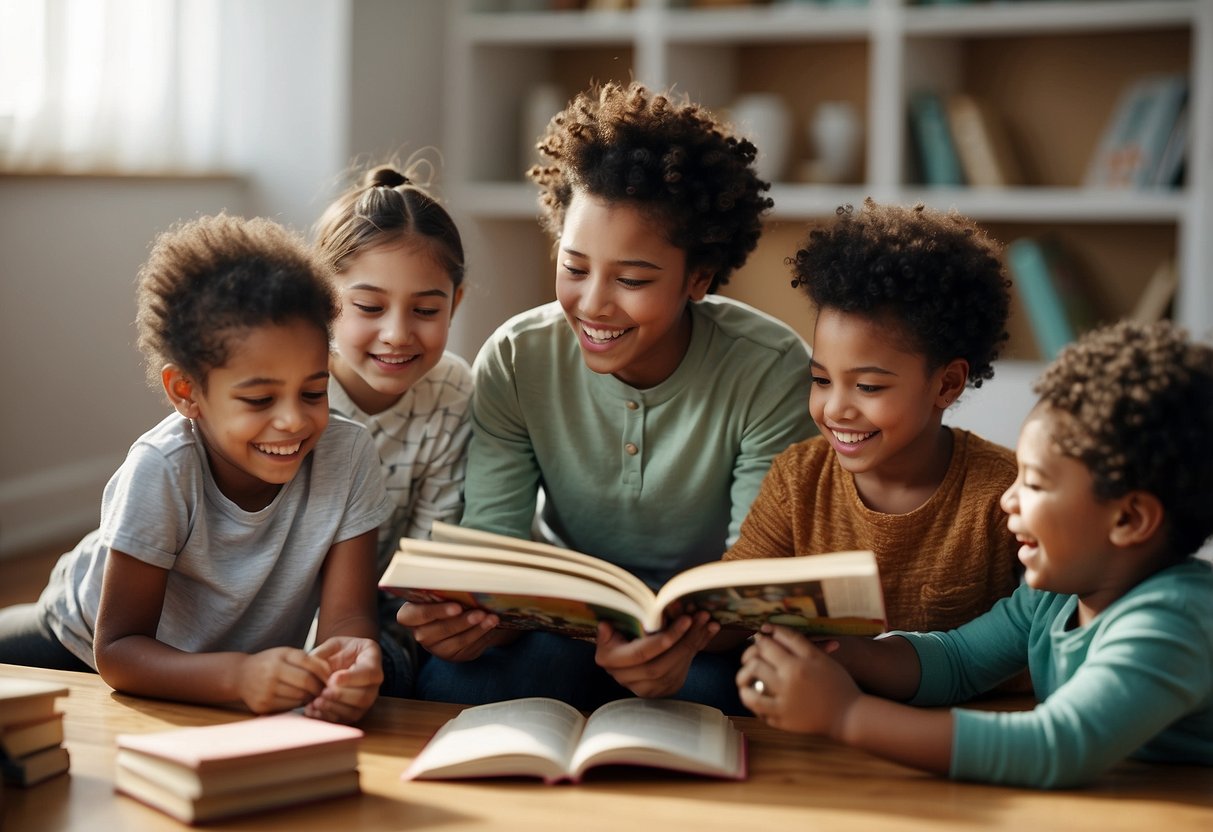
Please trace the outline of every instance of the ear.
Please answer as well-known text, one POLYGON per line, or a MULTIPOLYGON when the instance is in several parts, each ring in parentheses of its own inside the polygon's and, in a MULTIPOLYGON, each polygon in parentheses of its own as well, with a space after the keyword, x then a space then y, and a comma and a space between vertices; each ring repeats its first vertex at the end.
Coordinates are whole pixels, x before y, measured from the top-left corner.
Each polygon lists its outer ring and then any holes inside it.
POLYGON ((1115 545, 1121 547, 1137 546, 1148 542, 1159 532, 1165 519, 1165 510, 1160 500, 1152 493, 1145 491, 1132 491, 1116 500, 1116 513, 1114 522, 1109 532, 1109 540, 1115 545))
POLYGON ((200 414, 200 409, 195 399, 196 393, 194 382, 177 366, 169 364, 162 369, 161 378, 166 395, 175 410, 183 416, 190 419, 197 418, 200 414))
POLYGON ((968 379, 969 367, 967 360, 958 358, 945 365, 939 375, 939 388, 937 393, 936 404, 942 411, 953 403, 961 394, 964 390, 968 379))
POLYGON ((687 283, 687 291, 689 299, 695 301, 701 301, 706 295, 711 285, 713 274, 712 270, 705 268, 701 268, 689 273, 687 283))
POLYGON ((452 298, 451 311, 451 318, 452 320, 464 296, 464 287, 461 285, 456 287, 452 298))

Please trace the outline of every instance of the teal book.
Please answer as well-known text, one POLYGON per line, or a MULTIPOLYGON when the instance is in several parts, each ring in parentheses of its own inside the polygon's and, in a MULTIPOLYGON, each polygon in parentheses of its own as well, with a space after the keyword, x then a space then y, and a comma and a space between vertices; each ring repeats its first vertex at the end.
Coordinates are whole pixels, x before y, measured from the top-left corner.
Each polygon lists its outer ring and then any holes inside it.
POLYGON ((1006 246, 1006 258, 1012 281, 1020 296, 1042 358, 1050 362, 1064 346, 1095 324, 1094 310, 1077 277, 1072 264, 1055 242, 1024 237, 1014 240, 1006 246))
POLYGON ((1138 79, 1123 92, 1099 142, 1086 177, 1086 185, 1105 187, 1154 187, 1163 161, 1178 123, 1183 121, 1189 86, 1187 77, 1182 75, 1149 75, 1138 79))
POLYGON ((917 147, 923 183, 933 186, 961 186, 965 184, 963 171, 949 123, 944 100, 937 94, 930 91, 919 91, 910 96, 910 123, 917 147))

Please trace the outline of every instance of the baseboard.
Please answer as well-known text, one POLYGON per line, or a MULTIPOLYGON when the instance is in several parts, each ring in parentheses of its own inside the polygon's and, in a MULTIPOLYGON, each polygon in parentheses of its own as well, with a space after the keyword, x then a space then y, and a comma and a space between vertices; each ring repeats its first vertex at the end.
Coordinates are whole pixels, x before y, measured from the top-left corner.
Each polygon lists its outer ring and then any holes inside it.
POLYGON ((105 485, 123 460, 121 456, 106 455, 91 458, 21 476, 0 480, 0 559, 24 552, 37 547, 57 543, 96 528, 99 522, 101 496, 105 485))

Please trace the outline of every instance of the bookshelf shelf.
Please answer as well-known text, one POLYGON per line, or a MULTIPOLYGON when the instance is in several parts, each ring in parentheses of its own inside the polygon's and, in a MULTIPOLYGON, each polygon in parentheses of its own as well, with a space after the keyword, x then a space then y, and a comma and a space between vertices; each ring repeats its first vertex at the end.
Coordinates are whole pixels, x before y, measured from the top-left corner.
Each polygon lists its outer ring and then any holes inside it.
POLYGON ((695 0, 635 0, 623 11, 490 12, 487 0, 461 0, 451 5, 446 56, 447 101, 444 147, 452 207, 469 233, 469 274, 481 274, 481 288, 494 302, 462 306, 451 344, 469 357, 505 316, 551 298, 550 244, 537 227, 534 189, 522 177, 519 101, 536 84, 554 83, 569 97, 593 80, 640 80, 656 90, 671 87, 721 112, 745 93, 776 93, 786 102, 794 121, 793 161, 804 162, 813 151, 805 127, 820 102, 844 99, 861 113, 864 130, 860 169, 851 181, 826 185, 793 181, 801 167, 793 163, 771 188, 775 207, 758 250, 727 292, 778 315, 804 332, 812 321, 788 302, 784 263, 809 223, 866 198, 956 209, 993 228, 1002 240, 1056 226, 1096 256, 1102 288, 1123 309, 1160 261, 1174 259, 1181 279, 1172 317, 1199 334, 1213 338, 1213 238, 1204 230, 1213 226, 1213 3, 1202 0, 1039 0, 922 6, 908 0, 870 0, 866 5, 830 7, 804 1, 697 7, 695 0), (1083 185, 1086 169, 1122 89, 1135 77, 1152 72, 1183 73, 1189 78, 1192 133, 1183 188, 1099 191, 1083 185), (911 93, 923 87, 985 99, 1005 113, 1006 132, 1023 158, 1025 186, 1002 188, 924 187, 914 165, 915 141, 907 114, 911 93))

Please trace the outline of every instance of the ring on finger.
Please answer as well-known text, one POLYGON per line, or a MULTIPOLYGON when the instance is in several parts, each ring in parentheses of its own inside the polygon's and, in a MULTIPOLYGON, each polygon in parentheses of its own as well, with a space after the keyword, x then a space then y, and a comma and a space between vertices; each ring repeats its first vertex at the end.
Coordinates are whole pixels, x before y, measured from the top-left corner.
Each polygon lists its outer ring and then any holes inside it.
POLYGON ((766 696, 766 685, 762 679, 755 679, 751 685, 754 691, 760 696, 766 696))

